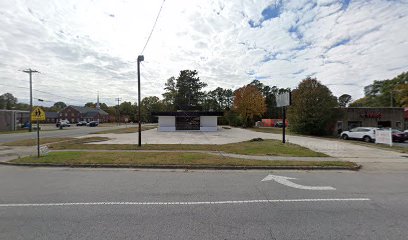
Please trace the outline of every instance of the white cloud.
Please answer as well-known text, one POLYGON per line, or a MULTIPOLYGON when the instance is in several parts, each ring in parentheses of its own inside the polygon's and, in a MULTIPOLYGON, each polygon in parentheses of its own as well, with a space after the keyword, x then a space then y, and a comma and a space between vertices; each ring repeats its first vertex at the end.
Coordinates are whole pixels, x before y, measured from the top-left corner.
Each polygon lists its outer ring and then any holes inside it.
MULTIPOLYGON (((248 83, 256 77, 266 84, 282 87, 295 87, 299 81, 307 76, 315 76, 330 88, 337 95, 349 92, 355 99, 362 96, 362 87, 374 80, 390 78, 408 69, 408 32, 403 30, 408 24, 408 3, 404 1, 392 1, 378 0, 372 1, 354 0, 346 7, 338 1, 328 0, 306 1, 254 1, 198 1, 181 0, 165 2, 156 28, 144 53, 145 61, 142 65, 143 96, 161 95, 166 80, 184 69, 197 69, 202 80, 208 83, 208 89, 219 87, 236 88, 248 83), (268 7, 278 5, 279 9, 271 19, 265 20, 261 13, 268 7), (251 20, 256 27, 250 27, 251 20)), ((20 87, 28 86, 28 75, 18 70, 30 67, 43 72, 34 76, 34 89, 54 93, 53 95, 34 91, 35 97, 56 101, 62 100, 72 104, 81 104, 95 100, 96 91, 100 92, 101 100, 113 105, 115 96, 134 103, 137 95, 136 57, 140 54, 163 0, 154 0, 141 3, 137 1, 104 1, 78 0, 66 2, 61 0, 45 1, 2 0, 0 4, 0 60, 1 92, 11 92, 21 99, 27 99, 28 90, 20 87)))

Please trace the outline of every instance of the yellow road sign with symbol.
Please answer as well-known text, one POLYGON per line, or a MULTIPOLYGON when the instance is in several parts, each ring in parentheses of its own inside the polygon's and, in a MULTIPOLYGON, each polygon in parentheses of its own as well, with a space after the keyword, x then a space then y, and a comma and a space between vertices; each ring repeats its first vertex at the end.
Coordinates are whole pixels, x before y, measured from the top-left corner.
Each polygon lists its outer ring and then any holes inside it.
POLYGON ((40 107, 36 107, 35 110, 34 108, 31 114, 31 121, 34 121, 39 120, 39 121, 47 119, 46 118, 45 113, 40 107))

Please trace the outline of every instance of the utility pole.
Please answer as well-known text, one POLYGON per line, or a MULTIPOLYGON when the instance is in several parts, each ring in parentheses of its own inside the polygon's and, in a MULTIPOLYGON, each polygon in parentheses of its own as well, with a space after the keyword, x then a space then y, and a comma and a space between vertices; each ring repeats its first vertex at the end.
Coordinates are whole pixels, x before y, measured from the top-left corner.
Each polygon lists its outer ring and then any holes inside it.
POLYGON ((120 126, 120 110, 119 110, 121 98, 117 97, 119 98, 115 98, 115 101, 117 101, 117 118, 118 120, 117 121, 120 126))
POLYGON ((30 68, 22 71, 29 74, 30 96, 30 108, 29 125, 29 132, 33 131, 32 130, 32 127, 31 116, 33 104, 32 103, 32 73, 40 73, 36 70, 34 70, 30 68))
POLYGON ((137 67, 138 85, 138 146, 141 147, 141 98, 140 81, 140 62, 145 60, 143 55, 139 55, 137 59, 137 67))

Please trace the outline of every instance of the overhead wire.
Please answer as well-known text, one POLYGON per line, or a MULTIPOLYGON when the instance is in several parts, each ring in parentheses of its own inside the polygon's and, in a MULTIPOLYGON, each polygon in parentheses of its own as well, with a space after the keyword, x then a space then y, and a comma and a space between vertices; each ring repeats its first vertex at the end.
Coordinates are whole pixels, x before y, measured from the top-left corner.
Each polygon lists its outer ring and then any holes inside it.
POLYGON ((149 35, 145 44, 142 50, 140 55, 144 55, 143 54, 149 42, 155 28, 159 18, 161 12, 164 4, 165 0, 163 0, 163 1, 160 7, 159 11, 157 15, 154 23, 149 35))

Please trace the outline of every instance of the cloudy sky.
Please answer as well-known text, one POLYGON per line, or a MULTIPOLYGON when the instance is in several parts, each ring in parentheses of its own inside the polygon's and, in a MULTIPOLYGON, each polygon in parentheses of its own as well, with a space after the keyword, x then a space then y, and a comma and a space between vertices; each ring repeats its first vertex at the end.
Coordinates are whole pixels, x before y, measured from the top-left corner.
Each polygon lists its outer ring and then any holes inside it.
MULTIPOLYGON (((363 87, 374 80, 390 78, 408 69, 408 0, 300 0, 286 1, 246 0, 166 0, 152 36, 144 52, 145 60, 141 66, 142 76, 142 96, 162 95, 165 80, 184 69, 196 69, 203 82, 208 83, 208 89, 219 87, 235 89, 257 78, 266 85, 295 88, 299 81, 308 76, 316 77, 325 84, 338 96, 347 92, 356 99, 362 96, 363 87)), ((32 68, 42 72, 33 76, 34 98, 42 98, 52 102, 61 100, 69 104, 81 105, 89 101, 94 101, 99 90, 101 101, 113 105, 115 97, 134 102, 137 98, 137 88, 136 59, 143 49, 163 0, 136 1, 131 0, 0 0, 0 93, 11 92, 22 101, 28 101, 28 75, 19 70, 32 68)))

